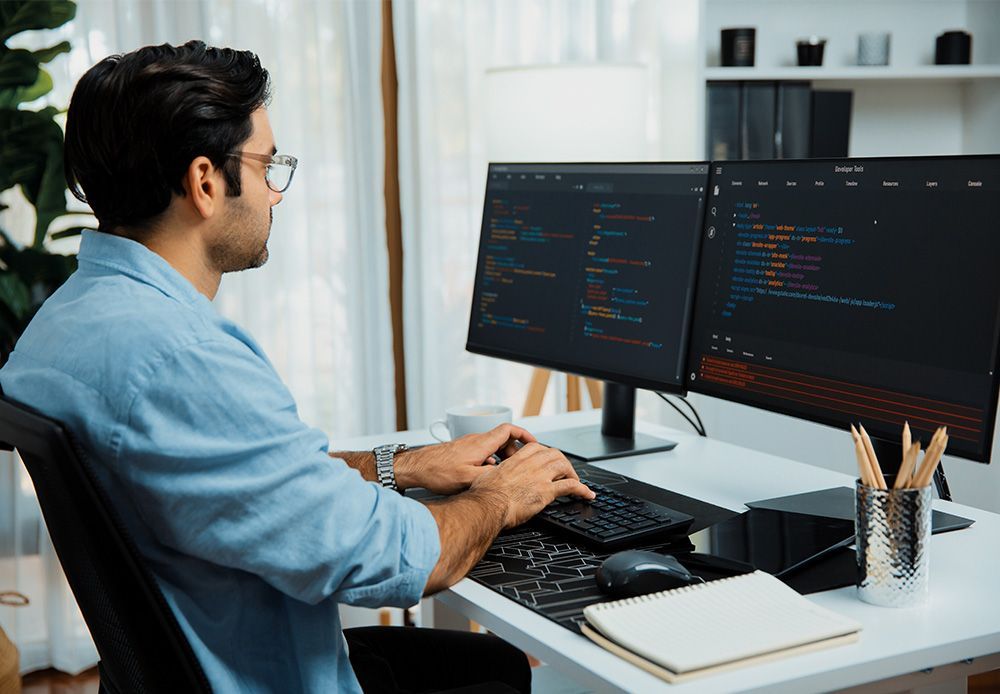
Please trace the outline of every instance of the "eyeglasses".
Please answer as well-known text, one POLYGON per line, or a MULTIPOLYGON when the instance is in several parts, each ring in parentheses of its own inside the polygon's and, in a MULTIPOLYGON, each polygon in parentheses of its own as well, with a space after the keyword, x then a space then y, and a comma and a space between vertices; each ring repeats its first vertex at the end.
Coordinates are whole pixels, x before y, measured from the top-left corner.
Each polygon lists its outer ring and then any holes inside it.
POLYGON ((298 161, 296 157, 288 155, 267 155, 241 151, 231 152, 229 156, 242 156, 266 163, 265 179, 269 188, 275 192, 282 193, 286 191, 290 185, 298 161))

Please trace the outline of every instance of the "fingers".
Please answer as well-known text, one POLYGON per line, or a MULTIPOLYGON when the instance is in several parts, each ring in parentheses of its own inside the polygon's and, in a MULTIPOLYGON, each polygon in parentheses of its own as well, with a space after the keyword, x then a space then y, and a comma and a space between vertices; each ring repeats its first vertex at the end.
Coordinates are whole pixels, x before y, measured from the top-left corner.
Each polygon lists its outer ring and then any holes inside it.
POLYGON ((591 490, 577 479, 568 478, 564 478, 553 481, 554 497, 571 495, 581 497, 587 499, 592 499, 596 498, 596 493, 591 490))
POLYGON ((524 465, 529 469, 537 471, 530 474, 542 473, 549 482, 567 480, 576 483, 579 488, 587 491, 581 495, 590 498, 594 498, 585 487, 579 483, 578 473, 570 462, 561 451, 534 443, 526 445, 512 458, 505 464, 524 465))
POLYGON ((495 442, 495 446, 494 450, 498 450, 502 447, 510 445, 517 441, 525 444, 538 441, 530 432, 516 425, 506 423, 497 426, 489 432, 487 434, 491 442, 495 442))
POLYGON ((501 458, 504 459, 511 457, 517 453, 523 445, 515 439, 510 439, 506 445, 499 452, 501 458))
POLYGON ((536 442, 531 442, 518 447, 512 455, 504 459, 519 460, 525 460, 539 454, 545 454, 550 451, 560 454, 559 452, 544 446, 536 442))
POLYGON ((546 454, 538 457, 545 465, 548 478, 552 481, 563 479, 579 480, 579 477, 572 465, 560 452, 556 451, 554 455, 546 454))

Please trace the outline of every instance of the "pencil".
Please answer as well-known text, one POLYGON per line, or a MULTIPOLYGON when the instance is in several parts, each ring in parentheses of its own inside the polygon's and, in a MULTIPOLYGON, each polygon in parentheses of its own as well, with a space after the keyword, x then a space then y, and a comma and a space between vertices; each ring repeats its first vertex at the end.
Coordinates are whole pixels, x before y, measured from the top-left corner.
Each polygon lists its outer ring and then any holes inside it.
POLYGON ((851 426, 851 434, 855 445, 855 449, 858 466, 861 480, 863 484, 869 487, 874 487, 875 485, 872 480, 870 470, 867 459, 867 455, 865 451, 859 435, 856 430, 853 424, 851 426))
POLYGON ((859 424, 860 433, 865 447, 874 476, 874 479, 877 483, 878 488, 883 489, 887 488, 886 483, 879 464, 870 438, 863 426, 859 424))
POLYGON ((929 446, 924 458, 919 474, 915 479, 914 487, 917 488, 929 485, 932 477, 940 461, 947 444, 948 438, 946 434, 946 430, 943 426, 936 431, 934 437, 936 440, 929 446))
POLYGON ((923 475, 924 471, 932 457, 940 439, 941 433, 940 427, 933 435, 925 451, 919 467, 914 470, 910 480, 910 487, 915 488, 919 487, 919 481, 923 475))
POLYGON ((919 441, 911 444, 904 452, 903 461, 901 465, 900 470, 895 481, 893 489, 903 489, 908 487, 920 449, 919 441))
POLYGON ((905 460, 906 456, 910 449, 912 443, 911 432, 908 425, 908 421, 904 421, 904 426, 902 432, 902 450, 903 460, 901 461, 901 465, 905 460))
POLYGON ((937 442, 938 436, 937 430, 933 435, 927 447, 924 451, 922 459, 913 469, 908 485, 908 488, 917 488, 917 483, 923 471, 924 467, 930 456, 937 442))

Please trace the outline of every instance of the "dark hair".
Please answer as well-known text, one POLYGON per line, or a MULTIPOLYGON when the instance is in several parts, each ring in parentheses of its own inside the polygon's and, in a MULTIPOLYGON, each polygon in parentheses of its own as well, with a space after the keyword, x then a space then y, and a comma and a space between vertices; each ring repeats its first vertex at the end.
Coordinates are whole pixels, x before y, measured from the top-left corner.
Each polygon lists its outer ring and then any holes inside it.
POLYGON ((251 114, 270 100, 270 77, 253 52, 207 46, 203 41, 190 41, 181 46, 147 46, 123 55, 111 55, 90 68, 76 85, 68 111, 64 155, 67 184, 74 196, 90 205, 104 231, 136 226, 154 219, 168 207, 173 192, 183 196, 182 178, 193 159, 204 155, 223 171, 227 195, 238 196, 241 192, 241 168, 239 158, 228 156, 252 135, 251 114))

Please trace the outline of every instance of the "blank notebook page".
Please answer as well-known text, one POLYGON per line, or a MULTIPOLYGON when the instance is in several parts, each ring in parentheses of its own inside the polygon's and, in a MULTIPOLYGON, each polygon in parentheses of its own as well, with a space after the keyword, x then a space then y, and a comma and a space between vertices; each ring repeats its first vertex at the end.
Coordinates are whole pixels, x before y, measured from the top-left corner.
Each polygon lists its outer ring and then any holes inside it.
POLYGON ((752 573, 624 600, 590 606, 584 610, 585 618, 606 636, 635 653, 678 673, 686 672, 857 632, 862 626, 855 621, 814 604, 769 574, 757 571, 752 573))

